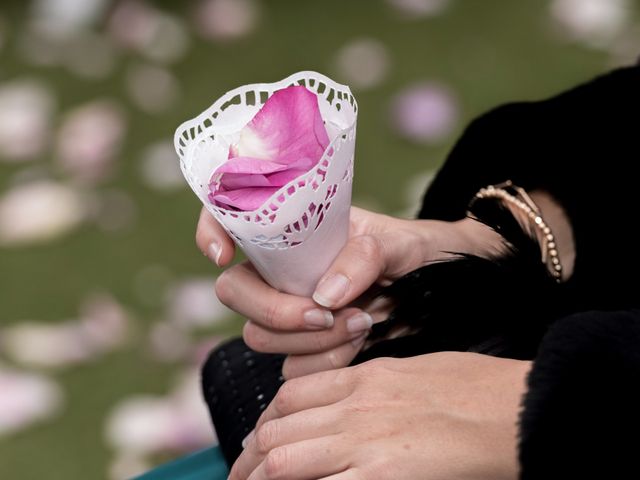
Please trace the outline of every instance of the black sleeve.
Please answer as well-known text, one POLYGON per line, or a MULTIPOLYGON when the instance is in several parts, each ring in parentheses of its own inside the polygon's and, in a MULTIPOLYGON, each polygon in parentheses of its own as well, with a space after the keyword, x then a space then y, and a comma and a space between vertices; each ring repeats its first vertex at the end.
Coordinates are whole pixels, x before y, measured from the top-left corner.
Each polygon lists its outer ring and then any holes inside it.
POLYGON ((521 423, 520 459, 522 480, 585 478, 635 478, 638 472, 637 437, 640 427, 640 312, 636 310, 615 312, 592 312, 577 314, 557 322, 549 331, 543 341, 529 377, 529 390, 525 397, 521 423))
POLYGON ((636 228, 640 201, 636 168, 640 161, 640 66, 617 70, 547 100, 509 104, 491 111, 472 122, 452 151, 424 198, 419 217, 452 220, 463 218, 469 201, 479 188, 509 180, 529 190, 545 189, 562 204, 571 222, 576 243, 576 260, 573 277, 567 286, 581 302, 580 310, 640 307, 639 295, 634 283, 626 280, 635 276, 640 269, 640 229, 636 228))

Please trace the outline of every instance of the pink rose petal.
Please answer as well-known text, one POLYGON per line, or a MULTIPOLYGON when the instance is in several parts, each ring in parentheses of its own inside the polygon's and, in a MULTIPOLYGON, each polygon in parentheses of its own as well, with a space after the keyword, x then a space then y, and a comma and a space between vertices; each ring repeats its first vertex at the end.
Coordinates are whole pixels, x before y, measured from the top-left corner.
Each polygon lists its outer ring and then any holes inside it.
POLYGON ((222 207, 245 211, 257 209, 281 187, 308 171, 319 161, 330 142, 320 112, 316 95, 302 86, 291 86, 274 93, 255 116, 240 132, 240 140, 229 148, 229 159, 213 173, 209 200, 222 207))
POLYGON ((252 211, 257 209, 272 195, 279 190, 277 187, 265 187, 263 188, 244 188, 216 194, 210 194, 209 197, 212 202, 229 206, 242 211, 252 211))

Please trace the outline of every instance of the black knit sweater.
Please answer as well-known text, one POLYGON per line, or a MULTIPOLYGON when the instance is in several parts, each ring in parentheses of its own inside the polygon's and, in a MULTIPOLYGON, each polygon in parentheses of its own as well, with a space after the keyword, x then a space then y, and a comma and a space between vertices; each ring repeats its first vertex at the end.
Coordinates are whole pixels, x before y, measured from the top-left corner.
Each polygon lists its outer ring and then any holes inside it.
MULTIPOLYGON (((640 310, 640 282, 635 278, 640 270, 640 230, 636 224, 640 219, 640 181, 635 169, 640 163, 640 66, 617 70, 546 101, 511 104, 495 109, 471 123, 425 195, 420 217, 447 220, 463 218, 469 200, 479 188, 509 179, 528 189, 541 189, 550 192, 568 213, 575 239, 576 256, 574 273, 552 301, 547 297, 532 299, 550 313, 539 322, 553 323, 542 339, 534 361, 521 419, 520 459, 523 479, 580 478, 635 478, 640 475, 635 454, 637 443, 634 439, 640 430, 640 310)), ((513 310, 513 323, 527 307, 526 303, 513 310)))

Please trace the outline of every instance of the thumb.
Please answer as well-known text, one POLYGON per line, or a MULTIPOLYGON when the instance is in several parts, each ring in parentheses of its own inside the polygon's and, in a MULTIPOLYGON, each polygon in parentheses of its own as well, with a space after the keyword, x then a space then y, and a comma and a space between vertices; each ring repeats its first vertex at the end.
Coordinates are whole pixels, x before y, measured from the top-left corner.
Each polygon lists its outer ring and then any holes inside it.
POLYGON ((313 295, 313 300, 323 307, 333 309, 342 307, 357 298, 389 271, 397 271, 399 262, 406 263, 406 242, 396 238, 394 243, 388 235, 360 235, 352 237, 338 255, 331 266, 319 282, 313 295))

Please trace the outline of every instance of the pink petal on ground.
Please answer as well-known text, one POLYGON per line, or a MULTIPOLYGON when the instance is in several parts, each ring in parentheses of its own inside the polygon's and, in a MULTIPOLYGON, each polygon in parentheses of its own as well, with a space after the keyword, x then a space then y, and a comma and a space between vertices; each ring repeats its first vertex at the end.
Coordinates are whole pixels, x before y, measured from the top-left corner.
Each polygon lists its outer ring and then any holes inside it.
POLYGON ((240 156, 235 158, 230 159, 225 162, 215 171, 213 175, 221 173, 246 174, 266 174, 285 170, 289 166, 272 161, 249 157, 240 156))
MULTIPOLYGON (((292 86, 276 92, 270 97, 261 109, 245 128, 250 131, 248 137, 260 140, 269 151, 275 153, 268 159, 289 165, 303 157, 315 159, 319 159, 330 142, 321 116, 316 95, 302 86, 292 86)), ((241 142, 238 146, 238 153, 242 156, 244 146, 241 142)))
POLYGON ((278 187, 253 187, 233 190, 209 195, 209 198, 212 202, 226 205, 242 211, 252 211, 258 209, 272 195, 278 190, 278 187))

